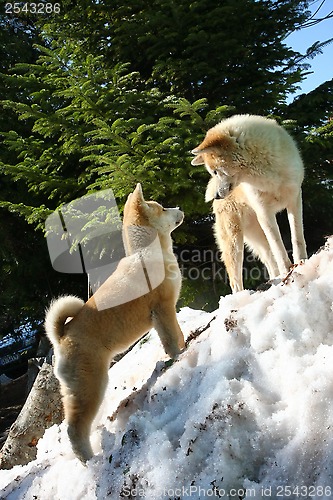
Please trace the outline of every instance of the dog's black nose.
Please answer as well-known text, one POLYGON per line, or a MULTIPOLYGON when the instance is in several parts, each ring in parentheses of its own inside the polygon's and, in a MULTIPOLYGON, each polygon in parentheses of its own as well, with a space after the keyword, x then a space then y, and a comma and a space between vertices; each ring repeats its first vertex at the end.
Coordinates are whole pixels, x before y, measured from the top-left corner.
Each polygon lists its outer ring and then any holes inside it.
POLYGON ((215 195, 214 199, 219 200, 217 199, 221 199, 221 197, 218 191, 215 193, 215 195))

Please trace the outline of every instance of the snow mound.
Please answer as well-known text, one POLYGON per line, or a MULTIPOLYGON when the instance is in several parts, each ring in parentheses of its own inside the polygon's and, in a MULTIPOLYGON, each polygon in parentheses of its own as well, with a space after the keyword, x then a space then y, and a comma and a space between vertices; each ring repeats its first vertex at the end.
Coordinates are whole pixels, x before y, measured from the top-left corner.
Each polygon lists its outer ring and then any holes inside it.
POLYGON ((187 348, 176 361, 170 362, 165 355, 154 330, 110 369, 108 390, 95 424, 92 440, 96 455, 85 467, 73 456, 64 425, 51 427, 39 442, 37 459, 26 466, 17 466, 8 471, 0 471, 1 498, 39 500, 146 498, 150 500, 188 498, 333 498, 333 236, 321 251, 293 271, 287 280, 263 292, 246 291, 221 298, 218 311, 210 313, 183 308, 179 314, 179 320, 185 334, 189 339, 187 348))

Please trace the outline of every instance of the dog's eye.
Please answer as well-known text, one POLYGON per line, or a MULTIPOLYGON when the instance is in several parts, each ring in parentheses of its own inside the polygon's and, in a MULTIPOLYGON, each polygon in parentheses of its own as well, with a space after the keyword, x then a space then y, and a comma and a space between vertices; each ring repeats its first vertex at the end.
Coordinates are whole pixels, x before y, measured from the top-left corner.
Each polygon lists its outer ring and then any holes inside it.
POLYGON ((217 170, 214 170, 213 173, 215 175, 217 175, 217 170))

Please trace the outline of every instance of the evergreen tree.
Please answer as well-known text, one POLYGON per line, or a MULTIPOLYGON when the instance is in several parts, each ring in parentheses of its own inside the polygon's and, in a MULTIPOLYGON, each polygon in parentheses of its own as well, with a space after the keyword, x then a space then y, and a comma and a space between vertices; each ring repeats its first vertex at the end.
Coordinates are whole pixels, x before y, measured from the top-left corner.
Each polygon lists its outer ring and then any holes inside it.
MULTIPOLYGON (((61 14, 37 20, 41 36, 37 45, 29 45, 33 58, 13 56, 19 64, 4 68, 0 79, 2 116, 10 116, 10 121, 1 120, 0 174, 4 180, 0 193, 0 212, 7 214, 0 227, 0 232, 10 231, 18 269, 7 251, 4 263, 9 270, 3 283, 8 292, 4 315, 16 301, 15 290, 8 285, 23 276, 24 256, 19 254, 12 217, 22 216, 35 228, 43 229, 46 216, 62 204, 91 192, 112 187, 120 207, 138 181, 142 182, 146 197, 156 198, 167 206, 181 205, 186 213, 186 223, 174 234, 178 242, 191 241, 192 235, 186 226, 210 213, 203 196, 207 179, 204 169, 190 166, 190 150, 200 142, 206 130, 222 118, 234 112, 272 113, 280 109, 288 92, 301 80, 305 67, 303 58, 284 44, 285 37, 306 19, 307 0, 260 0, 175 2, 171 0, 131 0, 125 4, 117 0, 85 1, 75 6, 71 0, 63 0, 61 14)), ((27 248, 38 247, 38 255, 29 257, 29 276, 42 296, 42 302, 27 290, 21 302, 30 312, 20 317, 19 322, 30 314, 37 302, 36 312, 49 301, 50 295, 59 293, 62 282, 66 293, 73 289, 64 278, 50 274, 44 280, 36 270, 40 262, 47 262, 47 251, 39 238, 25 225, 24 238, 28 238, 27 248)), ((293 119, 291 107, 284 117, 293 119)))
POLYGON ((190 167, 188 151, 196 145, 208 127, 214 124, 227 110, 260 112, 271 110, 300 77, 300 67, 289 69, 296 55, 281 42, 286 34, 305 19, 304 7, 307 1, 286 0, 282 2, 243 0, 239 2, 183 2, 179 5, 172 1, 156 0, 153 5, 142 0, 124 4, 106 0, 101 2, 87 1, 73 8, 72 2, 64 2, 62 15, 40 22, 44 37, 44 47, 40 46, 40 57, 37 65, 17 65, 15 75, 3 76, 6 86, 24 88, 29 99, 6 100, 3 104, 7 112, 16 111, 18 118, 29 128, 22 133, 17 128, 5 133, 5 145, 11 153, 10 161, 2 161, 2 171, 15 180, 26 182, 35 205, 6 203, 1 204, 21 212, 33 223, 43 220, 48 210, 92 190, 112 186, 117 196, 123 201, 131 188, 127 180, 143 180, 151 196, 160 195, 159 184, 167 186, 166 198, 176 205, 180 194, 186 210, 193 217, 205 211, 198 189, 193 189, 193 179, 204 179, 204 173, 190 167), (208 111, 207 118, 200 112, 200 108, 208 111))
POLYGON ((69 39, 81 44, 87 53, 98 55, 102 53, 111 66, 121 62, 130 62, 130 71, 138 71, 147 84, 164 92, 186 98, 192 102, 205 97, 211 107, 226 105, 235 106, 238 112, 255 112, 261 115, 270 112, 279 102, 283 102, 287 92, 292 90, 300 80, 304 66, 301 55, 292 50, 284 42, 286 35, 300 26, 308 16, 306 9, 309 2, 305 0, 237 0, 211 0, 199 1, 185 0, 178 2, 171 0, 137 0, 124 3, 118 0, 105 0, 98 2, 85 2, 85 8, 80 4, 73 8, 72 2, 64 2, 62 26, 55 19, 51 26, 52 32, 64 42, 69 39))
POLYGON ((307 129, 320 126, 332 119, 333 107, 333 79, 323 83, 307 94, 303 94, 295 98, 293 102, 288 107, 286 112, 289 118, 296 120, 299 126, 307 129))
POLYGON ((295 99, 286 109, 285 114, 288 118, 293 120, 293 132, 297 139, 302 151, 303 160, 305 164, 305 179, 303 188, 304 210, 304 216, 310 249, 313 251, 322 244, 324 235, 333 234, 333 113, 333 79, 322 84, 308 94, 304 94, 295 99))
MULTIPOLYGON (((0 335, 13 332, 23 324, 29 321, 34 328, 40 323, 43 307, 38 307, 37 289, 42 271, 41 259, 27 263, 28 255, 45 245, 43 238, 34 231, 19 215, 0 207, 0 286, 1 290, 0 317, 1 326, 0 335)), ((0 16, 0 47, 1 51, 0 72, 5 75, 12 71, 16 64, 21 62, 32 63, 36 62, 36 51, 32 45, 38 41, 38 30, 32 19, 21 20, 16 17, 6 17, 2 9, 0 16)), ((2 163, 16 162, 16 158, 4 143, 4 134, 13 129, 22 134, 31 130, 25 123, 18 121, 14 110, 1 108, 0 119, 0 158, 2 163)), ((17 183, 9 176, 0 171, 0 200, 9 200, 13 203, 29 203, 29 198, 25 183, 17 183)), ((24 88, 16 85, 9 85, 5 78, 0 77, 0 99, 25 100, 28 96, 24 88)))
POLYGON ((184 99, 164 95, 156 88, 146 88, 138 73, 128 73, 124 64, 110 69, 105 67, 101 57, 86 56, 69 44, 65 47, 48 49, 40 47, 41 53, 38 65, 19 65, 23 75, 7 76, 7 80, 19 80, 26 89, 32 84, 30 103, 3 101, 4 108, 14 109, 21 120, 30 121, 32 134, 27 137, 12 131, 4 134, 4 144, 17 156, 14 163, 2 163, 2 170, 14 179, 25 182, 37 202, 35 206, 2 202, 2 206, 21 212, 31 223, 44 222, 48 209, 40 200, 48 200, 48 208, 53 209, 63 203, 97 189, 105 189, 112 187, 121 204, 129 193, 138 180, 142 181, 149 196, 168 199, 168 204, 176 204, 180 197, 189 213, 197 215, 206 211, 202 195, 199 191, 194 191, 191 176, 205 178, 203 170, 189 167, 190 157, 188 153, 200 140, 206 129, 224 116, 228 108, 224 107, 208 113, 205 120, 198 112, 208 107, 204 100, 191 104, 184 99), (167 192, 161 191, 161 185, 169 187, 167 192))

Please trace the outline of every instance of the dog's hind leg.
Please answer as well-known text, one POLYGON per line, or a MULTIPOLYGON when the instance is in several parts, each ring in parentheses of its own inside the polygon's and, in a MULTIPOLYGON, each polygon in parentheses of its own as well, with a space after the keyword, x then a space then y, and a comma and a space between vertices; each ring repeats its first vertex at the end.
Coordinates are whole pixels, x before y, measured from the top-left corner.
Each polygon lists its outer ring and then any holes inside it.
POLYGON ((283 275, 288 272, 292 264, 289 258, 282 239, 274 210, 264 207, 259 201, 253 208, 256 213, 258 221, 266 237, 274 257, 278 266, 279 274, 283 275))
POLYGON ((303 230, 302 202, 302 195, 300 190, 295 197, 292 203, 287 206, 287 211, 291 234, 292 245, 293 251, 293 260, 295 264, 302 260, 307 258, 306 244, 305 242, 303 230))
POLYGON ((269 245, 266 237, 257 219, 255 212, 249 207, 244 214, 244 239, 246 244, 255 256, 257 256, 266 267, 268 271, 269 277, 271 279, 275 278, 279 273, 278 267, 269 245))
POLYGON ((108 380, 108 364, 94 363, 94 367, 89 361, 82 365, 79 361, 80 368, 74 371, 72 380, 67 379, 65 384, 61 383, 63 397, 63 401, 65 412, 65 419, 68 425, 68 433, 74 453, 83 462, 89 460, 93 455, 90 439, 91 426, 103 399, 108 380))

